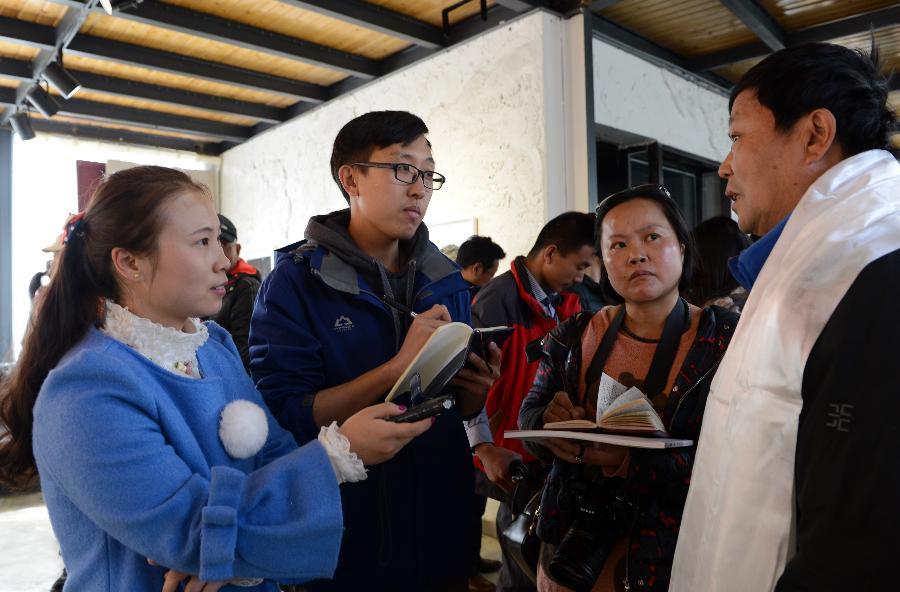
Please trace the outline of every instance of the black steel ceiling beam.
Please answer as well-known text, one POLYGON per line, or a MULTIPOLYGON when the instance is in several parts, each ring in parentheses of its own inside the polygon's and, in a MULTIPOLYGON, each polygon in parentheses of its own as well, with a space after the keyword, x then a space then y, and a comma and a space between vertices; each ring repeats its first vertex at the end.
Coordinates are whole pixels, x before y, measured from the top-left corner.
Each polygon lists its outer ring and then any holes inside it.
POLYGON ((187 57, 180 54, 158 50, 89 35, 78 35, 69 45, 66 53, 105 60, 123 64, 153 69, 254 90, 259 90, 319 103, 327 99, 327 88, 319 85, 284 78, 210 61, 187 57))
MULTIPOLYGON (((518 17, 521 13, 503 6, 498 3, 488 8, 487 20, 482 20, 480 14, 473 15, 451 26, 447 38, 449 45, 455 45, 482 33, 492 29, 502 22, 518 17)), ((411 46, 387 58, 383 59, 380 63, 383 74, 388 74, 401 69, 431 56, 441 50, 415 46, 411 46)), ((362 86, 367 82, 357 79, 346 79, 329 86, 330 97, 335 98, 362 86)))
POLYGON ((33 79, 34 69, 33 63, 29 61, 12 58, 4 58, 0 57, 0 77, 24 81, 30 81, 33 79))
MULTIPOLYGON (((216 141, 225 140, 242 142, 255 134, 254 128, 182 116, 76 99, 70 99, 62 104, 59 114, 75 116, 94 120, 111 122, 208 137, 216 141)), ((15 106, 18 94, 14 88, 0 88, 0 105, 15 106)))
MULTIPOLYGON (((277 124, 290 118, 288 110, 257 103, 235 100, 217 96, 97 74, 91 72, 68 69, 85 89, 112 96, 150 100, 175 106, 188 106, 222 114, 243 116, 277 124)), ((30 80, 33 67, 31 62, 9 58, 0 58, 0 78, 23 80, 30 80)))
POLYGON ((249 127, 209 120, 98 102, 76 99, 69 99, 61 104, 59 114, 112 122, 208 137, 217 140, 243 141, 254 135, 253 127, 249 127))
POLYGON ((723 94, 727 94, 732 86, 731 82, 719 76, 704 72, 693 72, 689 69, 687 61, 676 53, 661 46, 596 14, 591 14, 593 35, 618 47, 642 57, 650 62, 694 79, 723 94))
MULTIPOLYGON (((786 46, 792 46, 807 43, 828 41, 900 24, 900 5, 886 8, 824 24, 810 27, 786 34, 786 46)), ((708 54, 688 61, 688 65, 691 70, 697 72, 710 70, 748 59, 763 57, 772 51, 763 43, 757 42, 708 54)))
POLYGON ((774 51, 786 48, 786 33, 775 19, 762 7, 754 0, 719 0, 727 8, 769 48, 774 51))
POLYGON ((587 6, 591 12, 597 13, 604 9, 609 8, 620 2, 622 0, 593 0, 587 6))
MULTIPOLYGON (((114 12, 115 17, 236 46, 278 57, 292 59, 313 65, 339 71, 349 75, 372 79, 380 74, 378 63, 374 60, 332 48, 208 14, 153 0, 144 0, 139 4, 126 10, 114 12)), ((72 0, 50 0, 59 3, 69 4, 72 0)), ((97 7, 95 11, 103 10, 97 7)))
POLYGON ((26 45, 43 49, 54 49, 56 45, 56 31, 54 27, 47 26, 6 17, 0 17, 0 40, 26 45))
POLYGON ((39 132, 51 133, 104 141, 142 145, 154 147, 195 152, 200 154, 219 155, 223 151, 221 143, 136 132, 135 131, 100 127, 41 119, 32 119, 30 123, 35 130, 39 132))
POLYGON ((274 123, 285 121, 290 117, 285 109, 257 103, 242 101, 179 89, 101 75, 83 71, 70 70, 85 89, 113 96, 151 100, 175 106, 188 106, 222 114, 243 116, 274 123))
POLYGON ((10 88, 0 88, 0 105, 7 106, 16 107, 17 93, 16 89, 10 88))
POLYGON ((278 0, 283 3, 306 10, 311 11, 380 33, 404 40, 412 44, 433 49, 446 46, 447 42, 440 28, 398 12, 359 0, 278 0))

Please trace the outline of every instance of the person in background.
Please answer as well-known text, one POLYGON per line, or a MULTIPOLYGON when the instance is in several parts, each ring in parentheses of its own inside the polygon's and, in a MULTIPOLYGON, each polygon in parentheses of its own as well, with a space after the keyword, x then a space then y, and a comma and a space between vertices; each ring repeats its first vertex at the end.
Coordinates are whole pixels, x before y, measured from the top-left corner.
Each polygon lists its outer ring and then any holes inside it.
POLYGON ((220 311, 212 319, 225 329, 231 336, 240 354, 243 365, 248 371, 250 358, 248 342, 252 312, 261 281, 261 276, 259 271, 240 257, 241 249, 236 228, 232 222, 222 214, 218 214, 220 229, 219 241, 229 262, 229 268, 226 273, 228 278, 220 311))
MULTIPOLYGON (((427 126, 419 117, 403 111, 378 111, 360 115, 343 126, 335 138, 331 158, 331 175, 349 208, 310 218, 303 240, 279 249, 275 267, 263 283, 253 317, 250 344, 252 376, 278 421, 301 442, 309 441, 324 426, 382 401, 434 331, 449 321, 471 322, 469 284, 463 280, 458 267, 432 244, 423 220, 433 195, 446 181, 437 169, 427 126)), ((387 463, 372 469, 369 480, 342 488, 345 532, 334 580, 308 583, 311 592, 372 590, 448 592, 466 589, 469 569, 473 466, 462 419, 478 414, 500 365, 500 349, 493 345, 487 362, 470 353, 471 368, 462 369, 451 384, 456 393, 456 407, 437 416, 433 427, 387 463)))
MULTIPOLYGON (((473 307, 473 319, 475 327, 509 326, 516 330, 503 344, 500 377, 489 392, 484 413, 470 422, 470 444, 476 455, 476 465, 479 469, 476 491, 501 500, 496 519, 498 535, 513 521, 508 496, 512 489, 510 462, 524 460, 536 477, 541 470, 536 461, 522 446, 521 441, 504 439, 504 431, 515 429, 521 403, 534 379, 539 360, 526 358, 526 347, 535 346, 552 329, 581 309, 578 296, 566 290, 581 281, 594 253, 594 227, 592 215, 578 212, 566 212, 549 221, 540 232, 527 256, 519 256, 512 261, 510 270, 495 278, 478 292, 473 307)), ((503 564, 499 579, 499 588, 505 592, 534 590, 534 584, 510 557, 502 543, 502 536, 498 536, 503 554, 503 564)))
MULTIPOLYGON (((547 422, 595 418, 600 379, 604 374, 626 387, 637 387, 648 397, 671 437, 696 441, 699 432, 711 377, 730 340, 739 317, 716 306, 703 309, 688 304, 679 294, 689 283, 693 262, 693 252, 687 225, 666 187, 642 184, 604 198, 597 208, 596 249, 603 259, 605 291, 621 301, 594 314, 582 313, 559 326, 543 341, 540 365, 532 387, 521 406, 517 424, 524 430, 542 429, 547 422)), ((543 542, 538 579, 539 591, 591 590, 595 592, 617 592, 621 590, 667 591, 679 524, 693 464, 695 446, 656 450, 604 445, 590 446, 574 440, 549 439, 527 444, 528 449, 553 465, 543 496, 537 533, 543 542), (577 526, 590 529, 591 538, 563 541, 577 526), (582 490, 583 500, 576 504, 570 494, 582 490), (597 510, 592 516, 575 507, 597 510)))
POLYGON ((595 312, 606 306, 609 300, 608 295, 604 294, 602 283, 602 262, 599 256, 594 254, 581 282, 568 289, 578 295, 583 312, 595 312))
POLYGON ((708 219, 694 228, 691 235, 697 250, 697 266, 687 296, 688 300, 698 306, 716 305, 740 313, 748 295, 747 291, 741 286, 729 269, 729 261, 738 255, 752 244, 750 237, 741 231, 737 223, 728 216, 719 216, 708 219))
POLYGON ((718 169, 742 230, 761 237, 740 255, 735 269, 739 281, 750 291, 736 335, 712 384, 675 558, 672 592, 781 592, 884 591, 898 588, 895 574, 900 492, 897 451, 900 446, 900 384, 892 370, 897 362, 896 337, 900 316, 900 164, 886 148, 897 119, 888 102, 889 84, 879 70, 878 54, 824 43, 790 47, 771 54, 748 71, 734 87, 729 100, 731 149, 718 169))
POLYGON ((428 420, 406 425, 384 421, 403 410, 391 403, 370 407, 338 425, 323 427, 318 438, 300 448, 265 410, 264 403, 244 371, 230 336, 215 323, 201 323, 199 317, 213 315, 221 305, 228 263, 218 241, 219 225, 208 191, 181 172, 161 167, 136 167, 113 174, 99 186, 84 214, 70 219, 61 254, 13 374, 0 385, 0 423, 7 433, 0 443, 0 484, 24 489, 39 476, 53 529, 59 540, 68 576, 65 589, 99 592, 157 592, 176 589, 182 580, 189 579, 187 589, 213 591, 232 582, 246 590, 276 592, 276 580, 300 581, 331 576, 336 565, 343 530, 339 484, 367 479, 366 466, 388 460, 405 444, 431 427, 428 420))
MULTIPOLYGON (((502 248, 492 241, 490 237, 474 235, 465 240, 456 250, 455 257, 456 262, 462 269, 462 277, 472 285, 472 292, 475 296, 480 288, 489 282, 497 272, 500 260, 506 256, 502 248)), ((502 562, 481 557, 482 527, 482 519, 487 503, 487 496, 476 491, 473 518, 473 528, 472 541, 474 549, 468 585, 470 592, 492 592, 496 586, 480 574, 497 572, 501 567, 502 562)))
POLYGON ((495 275, 498 269, 500 260, 507 256, 500 246, 492 241, 490 237, 473 235, 461 244, 456 255, 456 262, 462 269, 462 277, 472 285, 475 292, 489 282, 495 275))

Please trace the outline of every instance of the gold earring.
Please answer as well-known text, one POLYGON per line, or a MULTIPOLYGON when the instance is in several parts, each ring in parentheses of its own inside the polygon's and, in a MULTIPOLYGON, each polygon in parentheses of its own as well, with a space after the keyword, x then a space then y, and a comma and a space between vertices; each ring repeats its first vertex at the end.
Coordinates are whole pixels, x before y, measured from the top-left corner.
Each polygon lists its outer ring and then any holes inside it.
POLYGON ((133 277, 134 277, 135 280, 140 279, 140 275, 139 273, 135 273, 133 277))

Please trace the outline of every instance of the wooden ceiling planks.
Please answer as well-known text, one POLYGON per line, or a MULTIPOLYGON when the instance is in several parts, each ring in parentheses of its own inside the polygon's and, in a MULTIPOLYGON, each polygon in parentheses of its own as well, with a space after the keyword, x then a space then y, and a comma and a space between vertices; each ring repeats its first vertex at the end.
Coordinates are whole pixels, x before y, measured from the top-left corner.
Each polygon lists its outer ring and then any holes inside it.
POLYGON ((120 64, 93 58, 72 55, 65 58, 66 68, 73 68, 73 73, 77 78, 77 70, 132 80, 238 100, 258 103, 281 108, 287 107, 295 103, 295 99, 262 91, 258 91, 205 80, 135 66, 120 64))
POLYGON ((717 0, 623 0, 600 12, 602 16, 684 57, 689 58, 757 41, 756 36, 730 11, 717 0))
POLYGON ((37 112, 32 112, 30 115, 33 119, 93 127, 98 127, 106 129, 115 129, 169 137, 193 140, 199 142, 207 142, 211 140, 201 135, 195 135, 157 129, 150 129, 143 127, 104 121, 95 119, 83 118, 66 115, 56 115, 49 119, 37 112))
POLYGON ((4 41, 0 41, 0 57, 13 58, 21 60, 33 60, 38 54, 40 50, 36 48, 4 41))
POLYGON ((275 0, 165 0, 166 3, 231 20, 262 29, 377 60, 387 57, 408 47, 409 43, 396 38, 310 11, 301 9, 275 0))
POLYGON ((247 126, 251 126, 257 123, 256 119, 235 115, 228 115, 197 108, 182 106, 175 106, 169 103, 163 103, 154 101, 117 96, 95 91, 82 89, 78 94, 78 98, 96 102, 177 115, 247 126))
MULTIPOLYGON (((444 9, 455 3, 441 0, 370 0, 371 4, 378 5, 393 11, 401 13, 440 28, 443 24, 442 14, 444 9)), ((480 13, 480 2, 472 1, 453 10, 449 15, 449 23, 452 24, 476 15, 480 13)), ((495 0, 489 0, 487 4, 489 8, 495 4, 495 0)))
POLYGON ((808 27, 833 21, 896 5, 896 0, 758 0, 763 8, 788 31, 794 31, 808 27))
POLYGON ((314 66, 295 60, 271 56, 264 53, 132 21, 116 18, 95 12, 90 14, 81 29, 80 33, 160 50, 290 79, 327 86, 344 79, 346 75, 336 71, 314 66))
POLYGON ((61 5, 48 2, 44 0, 4 0, 0 5, 0 16, 5 17, 18 19, 24 21, 47 26, 57 26, 66 13, 66 7, 61 5))

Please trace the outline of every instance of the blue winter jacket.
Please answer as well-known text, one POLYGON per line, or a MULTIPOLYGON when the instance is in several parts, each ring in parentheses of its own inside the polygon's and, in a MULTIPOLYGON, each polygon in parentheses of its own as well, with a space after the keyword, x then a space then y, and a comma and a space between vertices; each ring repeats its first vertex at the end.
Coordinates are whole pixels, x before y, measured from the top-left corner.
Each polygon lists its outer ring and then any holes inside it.
MULTIPOLYGON (((278 250, 275 267, 261 287, 251 323, 250 345, 252 378, 277 419, 301 444, 315 437, 319 429, 313 421, 312 403, 318 391, 342 384, 388 361, 399 349, 406 331, 393 310, 385 307, 366 278, 331 249, 315 242, 301 241, 278 250)), ((388 462, 370 468, 367 480, 341 486, 345 531, 334 581, 309 584, 309 590, 431 590, 450 582, 466 581, 474 473, 470 450, 460 415, 454 410, 438 417, 436 423, 388 462)), ((412 308, 420 313, 439 303, 447 306, 454 320, 470 323, 470 298, 468 288, 457 267, 425 239, 428 247, 416 263, 412 293, 412 308)))
MULTIPOLYGON (((206 581, 261 577, 272 578, 252 590, 278 591, 274 580, 302 581, 330 576, 337 560, 342 527, 337 481, 325 450, 317 441, 300 448, 270 415, 268 439, 261 451, 246 460, 230 457, 218 435, 219 418, 224 405, 241 398, 265 405, 245 372, 229 334, 216 324, 208 323, 209 340, 196 351, 203 379, 194 379, 168 372, 130 347, 92 328, 47 376, 34 408, 34 452, 50 517, 69 574, 65 590, 100 592, 160 592, 166 567, 201 576, 206 581), (160 566, 151 566, 146 559, 154 559, 160 566)), ((223 590, 250 590, 227 585, 223 590)))

